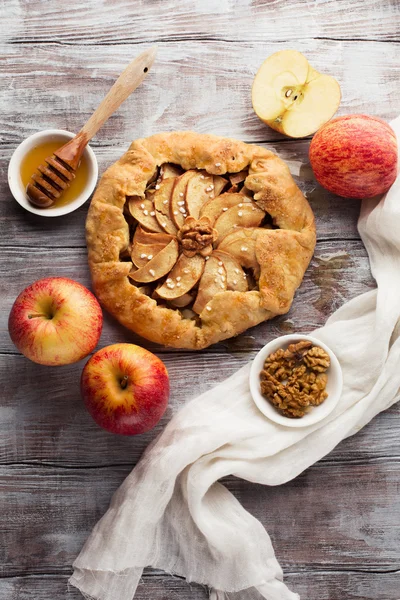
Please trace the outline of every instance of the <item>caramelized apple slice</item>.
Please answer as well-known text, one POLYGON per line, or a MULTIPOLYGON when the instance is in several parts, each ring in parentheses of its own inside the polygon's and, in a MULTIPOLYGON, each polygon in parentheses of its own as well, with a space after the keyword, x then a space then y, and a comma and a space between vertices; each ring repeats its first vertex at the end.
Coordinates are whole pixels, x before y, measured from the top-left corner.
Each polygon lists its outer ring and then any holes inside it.
POLYGON ((189 215, 197 219, 199 218, 201 207, 212 197, 214 197, 214 191, 213 176, 210 175, 203 171, 204 172, 196 172, 188 181, 186 193, 186 204, 189 215))
POLYGON ((131 254, 131 259, 134 264, 139 268, 144 266, 151 260, 162 250, 166 247, 167 243, 162 243, 158 244, 154 243, 150 244, 143 244, 136 242, 133 246, 131 254))
POLYGON ((170 216, 170 205, 172 192, 175 181, 172 177, 161 181, 153 195, 153 201, 155 209, 155 214, 157 221, 164 231, 165 231, 169 234, 174 235, 177 233, 177 229, 170 216))
POLYGON ((159 296, 167 300, 172 300, 180 297, 190 291, 200 278, 204 269, 205 259, 198 254, 192 257, 186 257, 183 253, 179 258, 166 281, 156 290, 159 296))
POLYGON ((180 297, 169 301, 170 305, 177 308, 183 308, 189 305, 194 299, 194 295, 190 293, 186 293, 180 297))
POLYGON ((163 232, 155 233, 150 232, 145 230, 139 225, 136 229, 134 234, 133 241, 133 245, 137 243, 144 244, 162 244, 166 245, 173 239, 171 235, 163 232))
POLYGON ((236 206, 229 209, 220 215, 214 224, 214 228, 218 231, 219 239, 226 235, 231 229, 242 227, 258 227, 265 216, 265 212, 254 203, 247 203, 241 202, 236 206))
POLYGON ((148 199, 144 199, 137 196, 131 196, 128 201, 129 211, 133 218, 134 218, 144 227, 150 231, 155 232, 161 232, 163 231, 156 219, 154 206, 152 201, 148 199))
POLYGON ((226 270, 222 262, 216 257, 213 254, 206 263, 203 275, 200 280, 197 296, 193 308, 196 313, 200 314, 208 303, 217 294, 227 290, 227 275, 226 270))
POLYGON ((171 200, 171 217, 177 227, 180 228, 183 226, 187 212, 187 208, 185 199, 186 197, 186 192, 188 181, 194 176, 195 172, 194 170, 189 170, 175 180, 175 185, 173 189, 171 200))
POLYGON ((164 163, 161 167, 160 173, 161 177, 163 180, 169 178, 177 177, 181 175, 182 171, 180 167, 179 166, 172 163, 164 163))
POLYGON ((133 272, 130 273, 130 277, 135 281, 147 283, 157 280, 164 276, 172 269, 178 258, 178 251, 179 247, 177 241, 174 239, 152 259, 148 261, 146 265, 133 272))
POLYGON ((252 200, 253 199, 253 195, 251 191, 244 185, 240 191, 239 194, 240 194, 252 200))
POLYGON ((218 259, 219 263, 222 263, 226 270, 227 284, 227 289, 230 290, 243 292, 248 291, 248 285, 246 275, 237 260, 231 255, 221 250, 215 250, 212 255, 218 259))
POLYGON ((229 174, 229 179, 231 183, 232 186, 240 183, 244 181, 245 181, 246 178, 248 174, 248 170, 244 170, 236 173, 229 174))
POLYGON ((234 194, 224 193, 216 198, 208 200, 203 206, 200 212, 200 217, 206 216, 210 219, 212 226, 221 214, 222 214, 232 207, 236 206, 241 203, 246 202, 241 194, 234 194))
POLYGON ((214 174, 213 179, 213 183, 214 189, 212 190, 214 198, 221 194, 221 193, 226 186, 227 186, 228 182, 225 178, 214 174))
POLYGON ((227 234, 221 242, 219 243, 218 250, 222 250, 234 257, 239 263, 241 265, 247 268, 251 268, 258 270, 259 266, 256 257, 255 246, 259 229, 255 228, 239 228, 227 234))

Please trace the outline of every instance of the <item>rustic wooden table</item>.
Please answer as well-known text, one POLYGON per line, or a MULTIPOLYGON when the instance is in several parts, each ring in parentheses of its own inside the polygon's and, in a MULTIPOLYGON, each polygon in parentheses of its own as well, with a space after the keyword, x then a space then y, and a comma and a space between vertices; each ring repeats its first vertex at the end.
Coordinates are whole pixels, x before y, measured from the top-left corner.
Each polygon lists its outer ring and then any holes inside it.
MULTIPOLYGON (((1 0, 1 54, 1 222, 0 511, 0 600, 79 600, 80 593, 66 587, 71 565, 96 521, 104 514, 111 496, 150 442, 176 410, 192 397, 214 385, 248 361, 267 340, 287 332, 308 332, 321 325, 339 305, 374 286, 366 253, 356 230, 359 202, 336 199, 316 185, 307 158, 309 140, 292 141, 263 126, 252 111, 250 95, 251 80, 264 58, 280 49, 295 48, 306 53, 314 67, 337 77, 344 93, 339 113, 362 112, 392 119, 399 113, 399 71, 400 13, 398 0, 229 0, 209 1, 68 0, 1 0), (7 317, 16 295, 29 283, 44 276, 64 275, 90 286, 84 235, 86 206, 66 217, 48 220, 26 213, 13 200, 7 186, 7 165, 13 149, 29 134, 50 127, 77 131, 129 60, 155 42, 159 47, 157 62, 146 81, 108 122, 92 144, 102 170, 121 155, 132 139, 165 130, 194 129, 267 145, 285 159, 316 213, 319 238, 314 258, 289 314, 264 324, 232 340, 198 353, 170 351, 135 338, 106 315, 101 347, 119 341, 138 342, 155 351, 167 363, 173 386, 169 411, 158 428, 148 434, 132 439, 114 436, 99 429, 84 409, 79 392, 79 378, 83 363, 54 369, 37 366, 17 353, 7 335, 7 317)), ((225 483, 269 530, 288 584, 306 600, 395 600, 399 598, 400 546, 400 407, 395 406, 294 481, 278 488, 266 488, 232 478, 225 483)), ((160 572, 146 571, 136 597, 157 600, 169 598, 206 599, 206 590, 160 572)))

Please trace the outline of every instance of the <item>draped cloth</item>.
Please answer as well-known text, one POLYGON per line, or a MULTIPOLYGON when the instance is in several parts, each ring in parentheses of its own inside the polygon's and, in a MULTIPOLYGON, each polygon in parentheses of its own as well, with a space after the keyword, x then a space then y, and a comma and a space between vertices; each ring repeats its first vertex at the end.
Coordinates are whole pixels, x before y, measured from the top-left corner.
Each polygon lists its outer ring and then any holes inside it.
MULTIPOLYGON (((97 600, 132 600, 144 567, 151 566, 208 586, 211 600, 294 600, 300 597, 286 586, 267 531, 218 480, 227 475, 233 475, 252 482, 273 486, 288 482, 326 455, 342 440, 356 433, 380 412, 388 408, 399 399, 400 375, 400 181, 400 176, 384 198, 362 201, 358 227, 369 256, 371 271, 378 287, 345 304, 330 317, 325 325, 312 335, 327 344, 338 357, 344 376, 343 393, 335 410, 322 421, 308 427, 290 428, 270 422, 256 407, 249 392, 249 363, 217 386, 187 403, 172 419, 161 434, 149 447, 139 462, 115 494, 107 512, 95 527, 75 563, 70 583, 78 588, 86 598, 97 600)), ((392 125, 400 138, 400 117, 392 125)))

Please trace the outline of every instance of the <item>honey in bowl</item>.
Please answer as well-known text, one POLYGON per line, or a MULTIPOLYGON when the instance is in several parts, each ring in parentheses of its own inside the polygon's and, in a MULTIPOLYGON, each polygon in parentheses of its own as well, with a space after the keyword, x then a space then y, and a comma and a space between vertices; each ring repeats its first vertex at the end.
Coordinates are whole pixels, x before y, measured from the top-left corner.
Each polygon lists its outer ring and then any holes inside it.
MULTIPOLYGON (((20 173, 22 182, 25 189, 30 181, 32 174, 36 172, 40 164, 45 164, 45 159, 49 157, 66 142, 64 139, 60 139, 39 144, 31 149, 25 156, 21 163, 20 173)), ((76 199, 83 191, 87 183, 89 176, 89 170, 86 158, 83 155, 80 164, 76 172, 76 175, 69 188, 68 187, 54 203, 51 208, 64 206, 76 199)))

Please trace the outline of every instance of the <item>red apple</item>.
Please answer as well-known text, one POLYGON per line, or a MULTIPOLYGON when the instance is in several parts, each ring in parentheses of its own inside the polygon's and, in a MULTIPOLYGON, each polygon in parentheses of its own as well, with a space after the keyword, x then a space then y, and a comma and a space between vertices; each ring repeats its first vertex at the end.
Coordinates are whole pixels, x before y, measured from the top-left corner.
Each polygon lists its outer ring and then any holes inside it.
POLYGON ((312 168, 317 181, 326 189, 340 196, 359 199, 368 198, 386 192, 395 181, 397 174, 397 142, 395 133, 388 123, 378 118, 364 115, 347 115, 331 120, 318 130, 311 142, 309 155, 312 168))
POLYGON ((69 364, 79 361, 93 351, 97 344, 101 334, 103 319, 101 308, 95 296, 86 288, 78 282, 62 277, 51 277, 36 281, 19 294, 12 307, 9 317, 8 326, 11 339, 19 351, 32 361, 40 364, 53 366, 69 364))
POLYGON ((125 435, 135 435, 148 431, 156 425, 166 410, 169 396, 169 379, 167 370, 163 362, 153 354, 145 349, 134 344, 118 343, 104 348, 95 353, 88 361, 83 370, 81 380, 81 393, 87 409, 98 425, 110 432, 125 435))

